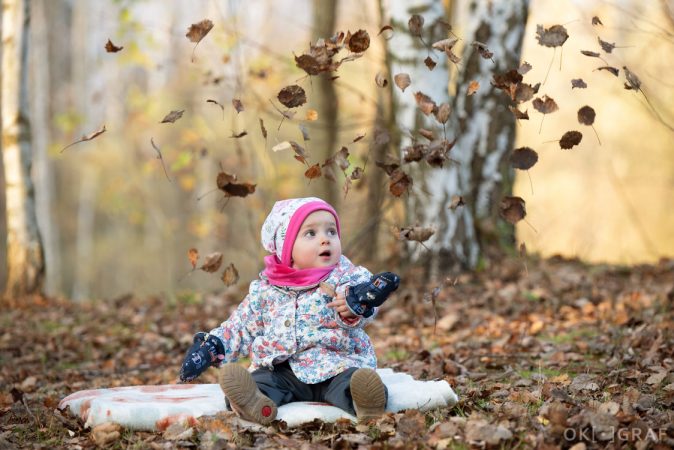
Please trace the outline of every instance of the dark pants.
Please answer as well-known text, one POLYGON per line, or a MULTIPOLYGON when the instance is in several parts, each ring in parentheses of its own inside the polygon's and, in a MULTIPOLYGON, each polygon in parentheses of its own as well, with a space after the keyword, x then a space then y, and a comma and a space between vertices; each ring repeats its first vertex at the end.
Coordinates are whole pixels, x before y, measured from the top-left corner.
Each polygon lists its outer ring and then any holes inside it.
POLYGON ((299 380, 295 375, 287 361, 274 366, 274 370, 262 368, 252 372, 252 376, 261 392, 272 400, 278 406, 297 401, 325 402, 340 408, 356 416, 350 390, 350 378, 358 368, 350 368, 339 374, 320 383, 314 384, 306 384, 299 380))

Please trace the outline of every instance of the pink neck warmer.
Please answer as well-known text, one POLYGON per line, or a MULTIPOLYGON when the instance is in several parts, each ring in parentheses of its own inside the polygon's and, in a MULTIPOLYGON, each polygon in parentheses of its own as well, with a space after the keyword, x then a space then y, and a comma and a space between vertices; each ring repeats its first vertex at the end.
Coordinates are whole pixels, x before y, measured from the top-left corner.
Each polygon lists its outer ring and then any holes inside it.
POLYGON ((341 237, 339 220, 336 211, 327 203, 320 201, 314 201, 305 204, 298 208, 293 214, 290 220, 281 252, 282 258, 280 261, 276 255, 269 255, 264 258, 265 266, 263 273, 268 279, 270 284, 287 287, 299 287, 316 285, 321 281, 326 278, 336 265, 325 267, 301 269, 296 269, 292 267, 291 259, 293 246, 300 229, 307 216, 316 211, 325 210, 331 213, 335 218, 338 235, 341 237))

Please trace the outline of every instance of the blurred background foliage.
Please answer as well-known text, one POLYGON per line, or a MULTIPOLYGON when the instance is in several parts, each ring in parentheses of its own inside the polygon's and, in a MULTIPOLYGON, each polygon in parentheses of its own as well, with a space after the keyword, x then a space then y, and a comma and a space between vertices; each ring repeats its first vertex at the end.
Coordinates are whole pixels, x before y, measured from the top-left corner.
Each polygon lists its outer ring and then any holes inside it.
MULTIPOLYGON (((352 167, 365 167, 365 176, 344 196, 340 174, 334 187, 343 224, 343 245, 347 256, 376 270, 397 266, 404 248, 390 227, 408 225, 403 201, 388 194, 388 180, 379 187, 386 192, 384 221, 378 229, 380 248, 376 254, 362 254, 362 228, 370 213, 367 202, 368 177, 377 169, 371 154, 377 98, 375 75, 386 65, 385 39, 377 34, 383 24, 379 1, 336 1, 335 31, 367 29, 372 45, 361 59, 340 66, 334 85, 338 102, 337 139, 329 143, 321 140, 326 122, 306 120, 308 110, 316 109, 318 83, 296 67, 293 56, 304 53, 315 38, 315 6, 321 2, 278 0, 220 0, 198 1, 120 0, 109 2, 33 0, 30 68, 34 143, 45 155, 34 167, 38 198, 38 218, 45 242, 48 293, 79 299, 162 293, 171 298, 196 290, 201 293, 222 291, 225 287, 215 274, 191 271, 186 251, 194 246, 203 254, 218 251, 240 271, 239 289, 261 270, 264 252, 259 242, 260 225, 276 199, 323 194, 321 181, 304 178, 306 166, 293 159, 291 150, 272 152, 271 147, 290 139, 307 148, 310 165, 322 161, 323 148, 348 146, 352 167), (308 99, 292 120, 284 119, 272 105, 280 88, 293 84, 304 86, 308 99), (216 189, 216 176, 221 170, 257 185, 255 193, 245 198, 226 198, 216 189), (189 26, 208 17, 215 27, 196 47, 184 36, 189 26), (107 133, 60 152, 62 148, 106 124, 107 133), (170 110, 186 111, 176 123, 159 123, 170 110), (166 177, 151 140, 161 149, 170 181, 166 177), (117 53, 105 53, 107 39, 124 49, 117 53), (240 98, 245 109, 237 114, 231 100, 240 98), (311 139, 304 142, 299 125, 305 126, 311 139), (260 118, 269 134, 265 141, 260 130, 260 118), (244 138, 231 137, 246 130, 244 138)), ((518 172, 514 192, 527 199, 527 218, 517 226, 517 235, 531 253, 576 257, 592 262, 635 264, 674 254, 674 215, 671 211, 674 188, 674 133, 654 117, 654 107, 666 123, 674 124, 674 86, 670 79, 674 30, 671 1, 576 1, 533 0, 530 5, 522 59, 534 66, 527 78, 542 80, 552 64, 543 91, 558 102, 561 111, 546 119, 539 134, 541 115, 530 107, 530 121, 518 121, 516 147, 529 146, 539 152, 540 162, 527 173, 518 172), (580 55, 579 50, 596 50, 598 36, 619 46, 610 57, 610 66, 628 66, 639 75, 652 108, 639 93, 623 89, 622 82, 605 71, 592 70, 604 63, 580 55), (536 25, 565 24, 571 37, 561 52, 538 45, 535 38, 536 25), (602 145, 591 130, 577 123, 576 110, 589 104, 598 112, 594 126, 602 145), (555 141, 572 128, 584 133, 582 145, 563 152, 555 141), (584 78, 589 88, 571 91, 571 78, 584 78), (604 26, 591 26, 591 17, 600 16, 604 26)), ((462 18, 470 14, 469 2, 444 3, 455 34, 462 37, 462 18)))

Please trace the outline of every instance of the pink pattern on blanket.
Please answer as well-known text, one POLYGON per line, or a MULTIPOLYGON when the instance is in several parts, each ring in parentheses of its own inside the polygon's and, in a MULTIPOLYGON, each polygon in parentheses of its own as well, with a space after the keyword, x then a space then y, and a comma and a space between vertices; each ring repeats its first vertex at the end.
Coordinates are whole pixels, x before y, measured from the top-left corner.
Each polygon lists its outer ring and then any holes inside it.
POLYGON ((197 419, 190 415, 186 414, 175 414, 177 415, 168 416, 158 420, 155 423, 156 430, 161 432, 165 431, 168 427, 174 423, 179 422, 183 422, 187 423, 191 427, 195 427, 198 423, 197 419))
POLYGON ((204 395, 197 395, 189 397, 173 397, 162 395, 156 395, 143 398, 112 397, 110 400, 113 402, 124 403, 147 403, 153 401, 159 403, 176 403, 185 402, 197 399, 208 399, 211 397, 204 395))

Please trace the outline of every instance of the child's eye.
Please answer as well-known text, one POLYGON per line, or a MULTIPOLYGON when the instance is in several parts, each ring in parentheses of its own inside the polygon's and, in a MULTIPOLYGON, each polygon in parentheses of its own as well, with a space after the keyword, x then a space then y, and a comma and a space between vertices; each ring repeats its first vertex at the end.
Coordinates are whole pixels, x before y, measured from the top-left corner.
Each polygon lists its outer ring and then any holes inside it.
POLYGON ((328 235, 333 236, 337 235, 337 233, 336 229, 329 229, 328 231, 328 235))
POLYGON ((313 230, 308 230, 303 234, 306 236, 312 237, 315 236, 315 231, 313 230))

